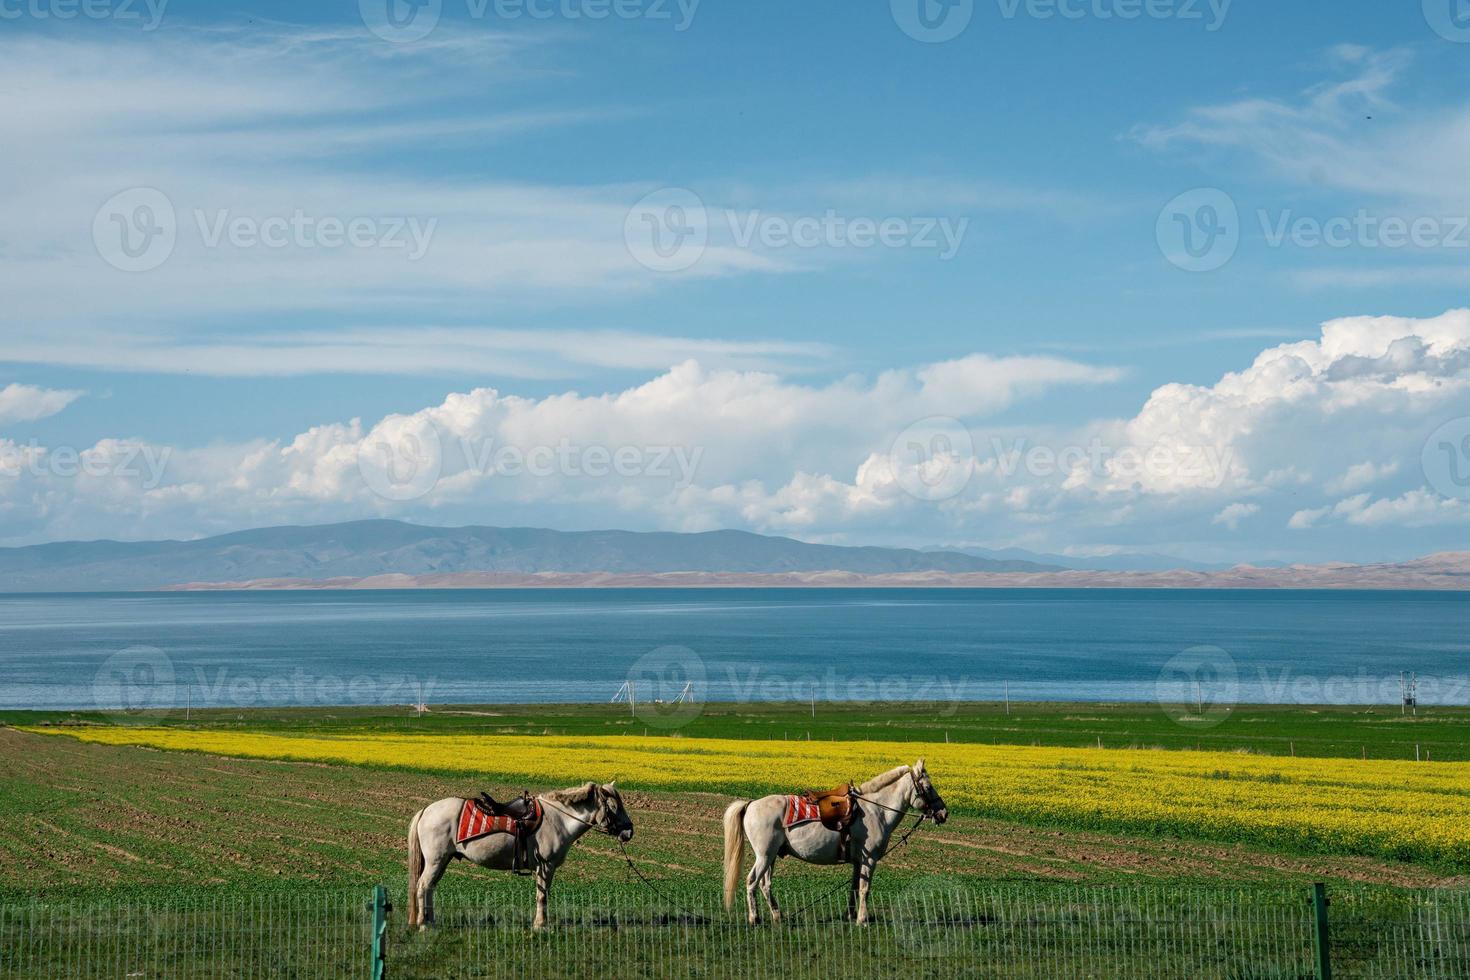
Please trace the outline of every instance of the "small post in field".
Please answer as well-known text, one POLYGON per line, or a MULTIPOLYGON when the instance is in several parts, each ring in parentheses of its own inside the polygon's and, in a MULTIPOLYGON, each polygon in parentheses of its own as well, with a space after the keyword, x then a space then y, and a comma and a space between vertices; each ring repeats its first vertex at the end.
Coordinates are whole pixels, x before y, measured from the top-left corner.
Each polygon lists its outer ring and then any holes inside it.
POLYGON ((1313 900, 1315 920, 1314 943, 1318 980, 1331 980, 1332 974, 1330 958, 1330 940, 1328 910, 1329 905, 1325 882, 1313 884, 1313 900))
POLYGON ((386 962, 388 930, 387 919, 392 907, 388 900, 388 894, 385 886, 377 885, 373 888, 371 900, 367 903, 372 912, 373 920, 371 937, 372 945, 371 974, 372 980, 384 980, 386 973, 386 962))

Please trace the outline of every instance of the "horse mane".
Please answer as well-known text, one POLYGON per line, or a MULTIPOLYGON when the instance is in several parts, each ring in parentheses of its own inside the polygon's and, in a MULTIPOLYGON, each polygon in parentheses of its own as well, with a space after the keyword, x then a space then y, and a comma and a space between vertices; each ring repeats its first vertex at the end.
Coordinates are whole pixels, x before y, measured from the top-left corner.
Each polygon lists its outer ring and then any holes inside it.
POLYGON ((594 798, 597 788, 597 784, 590 781, 583 785, 559 790, 550 791, 544 794, 544 797, 553 801, 570 805, 574 805, 588 802, 594 798))
POLYGON ((864 793, 877 792, 890 786, 911 772, 911 767, 907 765, 902 765, 875 777, 860 785, 859 790, 864 793))

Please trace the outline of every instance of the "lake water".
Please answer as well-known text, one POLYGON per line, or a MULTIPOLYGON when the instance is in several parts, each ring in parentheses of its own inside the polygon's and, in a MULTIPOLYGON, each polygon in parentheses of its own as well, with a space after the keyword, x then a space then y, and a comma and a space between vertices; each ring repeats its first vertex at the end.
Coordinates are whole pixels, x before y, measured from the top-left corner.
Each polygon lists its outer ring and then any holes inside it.
POLYGON ((1151 701, 1159 697, 1282 703, 1398 703, 1400 672, 1416 671, 1422 703, 1470 704, 1470 594, 1433 593, 1013 590, 738 590, 573 590, 233 593, 0 596, 0 708, 75 708, 185 705, 221 707, 297 704, 606 701, 631 677, 639 700, 672 699, 688 682, 696 700, 915 699, 1019 699, 1151 701))

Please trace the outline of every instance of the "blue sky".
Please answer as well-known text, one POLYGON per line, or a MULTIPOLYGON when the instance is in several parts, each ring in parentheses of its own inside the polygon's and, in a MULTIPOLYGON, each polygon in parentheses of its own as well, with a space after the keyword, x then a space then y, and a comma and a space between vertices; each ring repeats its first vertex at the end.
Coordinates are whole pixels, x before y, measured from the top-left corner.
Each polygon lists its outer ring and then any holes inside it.
POLYGON ((11 149, 3 162, 0 325, 0 542, 197 535, 259 524, 383 515, 427 521, 687 529, 734 526, 822 541, 1009 546, 1083 553, 1156 549, 1211 560, 1379 560, 1463 547, 1468 514, 1455 476, 1425 471, 1455 459, 1467 399, 1465 295, 1470 199, 1462 178, 1470 121, 1462 96, 1470 51, 1445 4, 1131 2, 922 4, 947 41, 910 37, 920 1, 818 3, 622 0, 621 15, 593 21, 600 0, 487 6, 456 0, 394 8, 424 37, 394 39, 377 4, 110 4, 68 19, 65 0, 11 0, 1 7, 11 149), (636 451, 643 469, 616 477, 587 476, 584 458, 540 475, 509 472, 476 448, 565 445, 636 451), (705 243, 661 269, 636 236, 678 218, 705 243), (379 492, 373 468, 402 454, 435 470, 432 486, 379 492), (170 245, 134 260, 109 243, 167 213, 170 245), (1085 468, 1007 467, 999 449, 1041 446, 1085 468), (1113 465, 1124 450, 1169 459, 1138 480, 1113 465), (321 238, 319 222, 362 223, 361 246, 321 238), (685 475, 652 462, 675 444, 700 463, 685 475), (1209 248, 1193 260, 1177 248, 1185 227, 1209 248), (1417 228, 1405 245, 1384 220, 1417 228), (1202 478, 1183 457, 1220 464, 1202 478), (153 478, 136 463, 168 457, 153 478), (1209 238, 1223 200, 1225 236, 1209 238), (786 239, 817 228, 810 248, 786 239))

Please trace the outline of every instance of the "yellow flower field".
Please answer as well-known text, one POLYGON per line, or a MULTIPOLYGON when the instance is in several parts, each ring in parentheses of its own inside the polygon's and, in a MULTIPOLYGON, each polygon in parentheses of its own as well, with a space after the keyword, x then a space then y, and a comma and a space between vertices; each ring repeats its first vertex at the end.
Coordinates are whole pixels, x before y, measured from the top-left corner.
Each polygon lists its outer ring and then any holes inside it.
POLYGON ((860 780, 922 755, 946 803, 961 811, 1029 822, 1268 844, 1286 849, 1399 858, 1459 869, 1470 868, 1470 764, 1261 757, 1225 753, 869 742, 851 743, 631 737, 581 737, 353 735, 315 736, 141 728, 96 728, 46 732, 90 741, 263 758, 322 761, 468 773, 542 787, 616 778, 626 787, 641 790, 692 789, 739 795, 830 785, 850 778, 860 780))

